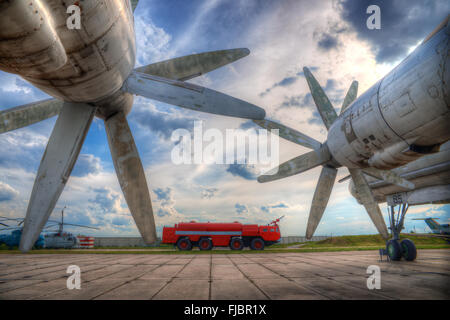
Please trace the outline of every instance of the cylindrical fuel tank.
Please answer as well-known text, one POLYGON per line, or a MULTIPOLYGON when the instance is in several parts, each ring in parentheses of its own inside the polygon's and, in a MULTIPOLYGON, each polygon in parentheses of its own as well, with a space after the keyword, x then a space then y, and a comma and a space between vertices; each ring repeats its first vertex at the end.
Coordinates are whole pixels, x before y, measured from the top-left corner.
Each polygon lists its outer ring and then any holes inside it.
MULTIPOLYGON (((19 72, 26 80, 52 96, 65 101, 94 103, 105 99, 118 91, 135 66, 135 45, 134 20, 129 0, 86 0, 82 1, 70 0, 33 0, 34 3, 38 3, 51 18, 53 29, 65 49, 61 56, 66 56, 67 61, 55 69, 47 69, 44 73, 32 74, 19 72), (72 13, 67 13, 68 6, 77 5, 80 9, 81 29, 68 29, 67 20, 72 13)), ((5 3, 13 3, 18 2, 29 3, 29 1, 8 1, 5 3)), ((19 24, 24 22, 18 17, 19 24)))
POLYGON ((38 77, 44 74, 56 71, 62 67, 67 63, 67 57, 66 52, 54 27, 52 16, 48 12, 41 2, 36 0, 29 0, 25 1, 0 1, 0 69, 7 72, 19 74, 23 76, 38 77))
POLYGON ((449 84, 444 80, 450 64, 449 54, 449 27, 446 23, 432 37, 422 44, 385 77, 370 88, 349 106, 334 124, 330 127, 327 144, 335 160, 342 165, 352 168, 371 166, 382 169, 391 169, 402 165, 420 157, 428 152, 435 152, 439 148, 432 148, 450 139, 450 108, 448 98, 449 84))

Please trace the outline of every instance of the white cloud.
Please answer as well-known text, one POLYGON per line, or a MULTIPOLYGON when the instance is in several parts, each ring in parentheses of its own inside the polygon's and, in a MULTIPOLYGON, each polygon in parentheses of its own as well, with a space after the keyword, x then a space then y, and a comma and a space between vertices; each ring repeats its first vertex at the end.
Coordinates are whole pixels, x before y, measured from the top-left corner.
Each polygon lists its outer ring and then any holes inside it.
POLYGON ((19 194, 18 191, 13 188, 9 185, 0 181, 0 202, 13 200, 19 194))
POLYGON ((137 53, 137 64, 138 66, 156 62, 168 59, 173 53, 173 49, 169 46, 172 38, 163 28, 158 27, 149 19, 145 19, 138 14, 135 18, 136 41, 137 53))

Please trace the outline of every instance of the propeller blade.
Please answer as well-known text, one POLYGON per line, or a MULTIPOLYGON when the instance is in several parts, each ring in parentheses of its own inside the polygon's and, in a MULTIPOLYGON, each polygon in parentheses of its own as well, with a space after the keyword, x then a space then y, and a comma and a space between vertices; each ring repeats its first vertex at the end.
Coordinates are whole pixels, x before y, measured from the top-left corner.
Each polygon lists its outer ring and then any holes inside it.
POLYGON ((132 10, 134 12, 139 2, 139 0, 131 0, 132 10))
POLYGON ((50 99, 16 107, 2 111, 0 111, 0 134, 27 126, 47 119, 59 114, 63 104, 61 101, 54 99, 50 99))
POLYGON ((290 128, 278 123, 266 119, 264 120, 253 120, 253 122, 262 127, 268 130, 275 129, 279 129, 279 136, 283 138, 292 142, 311 149, 315 150, 321 148, 321 143, 314 139, 294 129, 290 128))
POLYGON ((380 180, 382 180, 388 183, 412 190, 415 188, 415 184, 401 177, 393 171, 381 170, 374 168, 365 168, 361 170, 368 175, 380 180))
POLYGON ((258 177, 258 182, 263 183, 281 179, 287 177, 304 172, 320 165, 322 165, 331 160, 331 155, 326 145, 324 145, 317 150, 315 150, 292 159, 269 171, 265 174, 258 177))
POLYGON ((324 91, 318 82, 307 67, 304 67, 303 69, 305 77, 307 81, 313 98, 315 102, 316 106, 327 129, 329 129, 333 123, 337 119, 337 115, 335 110, 324 91))
POLYGON ((330 167, 324 166, 322 169, 315 191, 313 198, 307 226, 306 235, 306 239, 311 239, 315 231, 316 230, 325 210, 331 194, 333 188, 337 173, 337 169, 330 167))
POLYGON ((344 182, 345 181, 350 179, 351 177, 351 175, 348 175, 343 178, 337 181, 340 183, 344 182))
POLYGON ((84 140, 94 116, 96 108, 86 104, 74 103, 64 103, 63 107, 48 142, 47 147, 40 164, 30 199, 25 220, 19 248, 23 252, 30 250, 39 236, 42 229, 46 223, 55 206, 57 201, 63 190, 65 185, 69 178, 84 141, 84 140))
POLYGON ((352 102, 356 99, 358 90, 358 83, 357 81, 353 81, 344 99, 341 109, 340 114, 342 114, 352 102))
POLYGON ((169 79, 182 81, 186 81, 210 72, 249 55, 250 51, 245 48, 240 48, 238 49, 224 50, 208 52, 180 57, 140 67, 134 70, 141 73, 142 73, 169 79))
POLYGON ((137 227, 145 242, 150 244, 156 241, 156 230, 151 201, 144 170, 131 132, 125 115, 120 112, 105 121, 105 126, 108 138, 108 142, 117 176, 122 190, 130 211, 136 223, 137 227))
POLYGON ((197 111, 227 116, 260 120, 265 118, 265 110, 254 105, 219 92, 189 83, 139 73, 134 71, 126 81, 123 87, 124 91, 160 101, 166 103, 197 111))
POLYGON ((355 185, 355 190, 359 198, 377 229, 384 239, 388 239, 389 237, 388 231, 380 209, 378 205, 375 200, 371 190, 363 174, 361 169, 349 169, 353 182, 355 185))

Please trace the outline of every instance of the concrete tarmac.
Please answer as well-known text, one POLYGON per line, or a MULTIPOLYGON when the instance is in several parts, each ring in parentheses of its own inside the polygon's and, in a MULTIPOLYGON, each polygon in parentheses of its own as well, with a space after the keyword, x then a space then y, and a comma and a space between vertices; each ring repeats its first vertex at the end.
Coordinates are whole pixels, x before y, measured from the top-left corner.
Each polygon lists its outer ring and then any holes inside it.
POLYGON ((380 262, 377 251, 330 252, 312 253, 212 254, 194 254, 190 255, 162 254, 33 254, 26 255, 10 254, 0 254, 0 299, 32 299, 36 300, 51 299, 137 299, 141 300, 154 299, 192 299, 209 300, 219 299, 232 300, 247 299, 251 300, 284 299, 450 299, 450 250, 419 250, 417 261, 380 262), (70 275, 66 273, 69 264, 80 266, 81 289, 68 290, 66 281, 70 275), (381 289, 369 290, 367 286, 368 273, 367 268, 371 265, 379 266, 381 270, 381 289))

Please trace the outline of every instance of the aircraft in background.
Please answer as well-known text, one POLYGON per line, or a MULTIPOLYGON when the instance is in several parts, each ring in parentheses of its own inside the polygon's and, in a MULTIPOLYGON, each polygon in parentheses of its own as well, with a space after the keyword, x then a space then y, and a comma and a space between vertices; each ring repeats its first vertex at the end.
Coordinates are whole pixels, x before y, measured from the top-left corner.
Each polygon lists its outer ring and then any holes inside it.
MULTIPOLYGON (((23 224, 24 218, 11 218, 0 216, 0 225, 3 228, 0 228, 0 232, 11 231, 10 233, 6 233, 0 234, 0 245, 4 244, 11 249, 14 247, 18 247, 19 245, 23 227, 21 224, 23 224), (11 223, 17 223, 17 226, 12 226, 11 223)), ((33 245, 34 248, 43 248, 45 244, 44 236, 40 233, 39 236, 33 245)))
MULTIPOLYGON (((38 248, 43 248, 54 249, 63 248, 67 249, 79 247, 80 243, 79 239, 73 234, 69 232, 64 232, 64 226, 68 226, 80 228, 85 228, 99 230, 99 228, 88 226, 64 222, 64 208, 61 213, 61 221, 52 220, 48 220, 43 229, 46 233, 40 234, 33 247, 38 248), (50 230, 56 227, 56 230, 50 230)), ((24 218, 9 218, 0 216, 0 224, 6 228, 0 228, 0 232, 13 230, 10 234, 4 234, 0 235, 0 244, 4 242, 9 248, 20 246, 20 239, 22 234, 24 218), (9 226, 5 222, 13 221, 18 222, 18 226, 9 226)))
POLYGON ((450 68, 449 41, 450 29, 448 17, 404 60, 384 77, 357 98, 358 82, 353 81, 344 100, 339 117, 322 88, 308 68, 304 68, 304 73, 317 109, 328 131, 327 141, 322 143, 296 130, 269 120, 253 120, 259 125, 268 129, 279 129, 279 135, 285 139, 313 150, 288 161, 258 178, 258 182, 263 183, 292 176, 322 165, 322 169, 313 198, 305 237, 311 238, 320 222, 330 197, 339 167, 347 167, 350 173, 352 194, 365 208, 375 226, 386 242, 386 250, 391 260, 399 260, 402 256, 409 261, 416 259, 417 251, 413 241, 406 239, 400 241, 399 236, 403 226, 404 217, 410 204, 427 203, 450 203, 449 156, 448 145, 444 145, 450 138, 450 68), (390 236, 378 203, 386 201, 390 207, 390 236), (400 203, 400 208, 396 215, 394 208, 400 203))
POLYGON ((150 195, 142 164, 126 116, 132 110, 134 94, 191 110, 247 119, 265 119, 264 109, 222 93, 200 86, 184 82, 249 55, 249 49, 236 49, 210 52, 182 57, 135 68, 136 54, 134 19, 133 13, 139 1, 119 0, 98 1, 94 0, 74 1, 46 0, 2 1, 0 13, 0 70, 18 75, 55 98, 10 109, 0 112, 0 133, 24 127, 59 114, 39 167, 29 202, 19 249, 25 252, 31 249, 53 210, 69 178, 94 116, 103 119, 115 170, 128 207, 145 242, 150 244, 156 241, 156 231, 150 195), (67 24, 67 8, 73 5, 79 6, 81 13, 81 29, 68 29, 67 24))
POLYGON ((424 220, 425 222, 431 230, 433 234, 444 235, 450 236, 450 224, 439 224, 436 220, 440 219, 438 218, 416 218, 411 220, 424 220))

